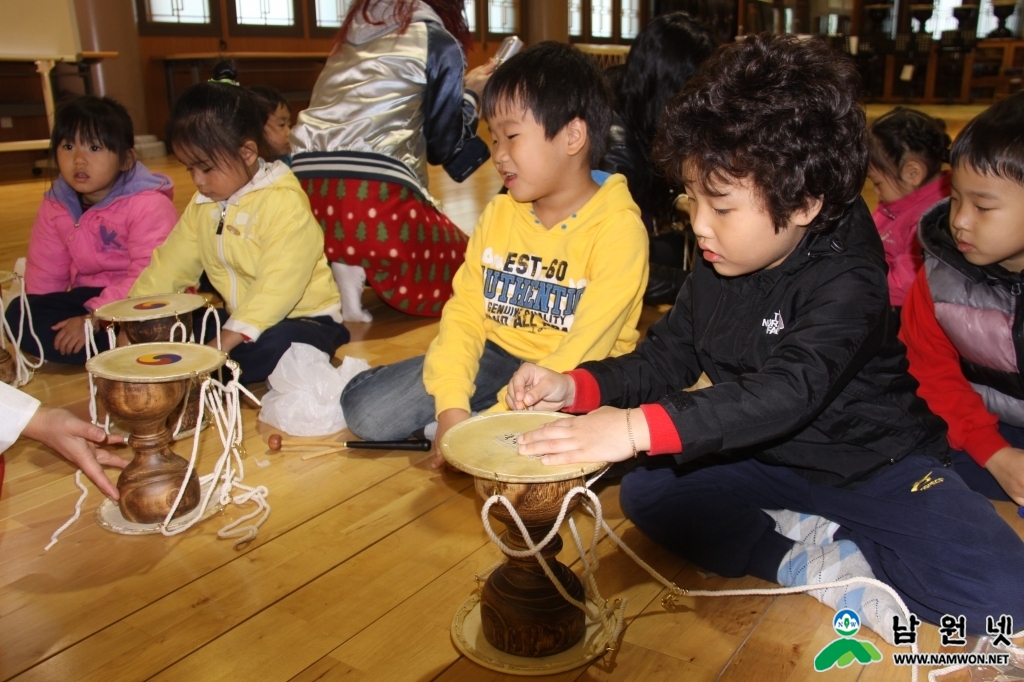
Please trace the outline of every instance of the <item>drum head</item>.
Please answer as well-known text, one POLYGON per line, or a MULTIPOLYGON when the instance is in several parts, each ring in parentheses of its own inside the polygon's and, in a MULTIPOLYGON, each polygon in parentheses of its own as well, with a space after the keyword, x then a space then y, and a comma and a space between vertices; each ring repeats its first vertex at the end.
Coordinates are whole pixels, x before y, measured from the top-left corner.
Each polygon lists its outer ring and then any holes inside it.
POLYGON ((132 298, 111 302, 96 309, 93 314, 97 319, 114 322, 135 321, 141 321, 164 318, 189 313, 206 305, 206 299, 202 296, 196 294, 175 293, 132 298))
POLYGON ((558 465, 545 465, 537 458, 520 455, 517 449, 518 436, 546 424, 570 416, 557 412, 523 411, 480 415, 459 423, 445 434, 441 442, 441 450, 446 460, 455 468, 480 478, 512 483, 537 483, 559 481, 587 475, 599 471, 608 466, 605 462, 558 465))
POLYGON ((16 276, 14 272, 4 270, 0 270, 0 286, 14 280, 16 276))
POLYGON ((209 346, 194 344, 164 342, 140 344, 122 347, 104 352, 90 359, 86 364, 87 371, 97 377, 131 383, 158 383, 183 379, 196 375, 209 374, 223 365, 227 358, 227 354, 209 346))

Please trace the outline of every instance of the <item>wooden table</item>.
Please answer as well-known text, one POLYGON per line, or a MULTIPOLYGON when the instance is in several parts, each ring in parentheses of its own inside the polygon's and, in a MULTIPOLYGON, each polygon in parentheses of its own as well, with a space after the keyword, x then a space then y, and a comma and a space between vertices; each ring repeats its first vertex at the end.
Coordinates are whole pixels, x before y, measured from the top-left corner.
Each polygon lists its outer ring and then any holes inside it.
MULTIPOLYGON (((322 65, 326 62, 329 52, 201 52, 199 53, 182 53, 153 57, 154 60, 163 62, 164 66, 168 106, 172 108, 176 98, 176 91, 174 83, 175 74, 180 65, 188 66, 192 84, 200 83, 200 70, 206 65, 212 65, 218 61, 231 59, 237 62, 257 61, 312 62, 322 65)), ((285 68, 277 70, 294 71, 301 69, 285 68)))
MULTIPOLYGON (((94 92, 91 67, 104 59, 117 58, 119 53, 111 51, 83 52, 76 55, 5 55, 0 52, 0 61, 15 62, 34 62, 40 77, 45 110, 48 121, 48 128, 52 130, 55 110, 54 94, 51 73, 57 63, 76 63, 78 70, 78 76, 83 79, 86 94, 90 95, 94 92)), ((48 149, 50 141, 46 140, 27 140, 11 142, 0 142, 0 152, 9 151, 20 151, 48 149)))

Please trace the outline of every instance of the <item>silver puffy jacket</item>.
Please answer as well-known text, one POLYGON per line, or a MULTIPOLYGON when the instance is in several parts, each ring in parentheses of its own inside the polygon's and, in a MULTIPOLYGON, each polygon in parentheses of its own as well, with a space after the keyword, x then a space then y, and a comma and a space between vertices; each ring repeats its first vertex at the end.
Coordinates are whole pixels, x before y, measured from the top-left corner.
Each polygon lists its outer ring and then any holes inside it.
POLYGON ((315 85, 309 108, 301 112, 291 134, 293 169, 298 177, 357 177, 397 182, 428 195, 427 163, 442 165, 452 163, 476 135, 478 98, 471 92, 463 92, 464 57, 460 44, 444 29, 442 21, 430 7, 420 2, 406 31, 400 34, 386 4, 373 18, 385 22, 374 26, 357 13, 348 32, 346 41, 328 60, 315 85))

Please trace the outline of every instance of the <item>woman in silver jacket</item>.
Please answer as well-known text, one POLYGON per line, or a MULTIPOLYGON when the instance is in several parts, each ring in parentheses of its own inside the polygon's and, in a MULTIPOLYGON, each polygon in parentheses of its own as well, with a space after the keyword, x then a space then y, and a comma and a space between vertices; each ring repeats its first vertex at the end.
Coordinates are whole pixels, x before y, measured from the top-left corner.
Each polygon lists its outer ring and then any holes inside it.
POLYGON ((341 27, 335 47, 315 85, 309 108, 300 113, 291 134, 293 169, 309 196, 312 210, 325 231, 325 250, 342 292, 344 315, 347 321, 369 321, 369 316, 358 303, 364 277, 386 303, 409 314, 438 316, 451 293, 451 280, 462 258, 467 238, 440 210, 428 190, 427 164, 443 165, 451 177, 461 182, 489 157, 488 146, 476 135, 480 92, 495 67, 492 62, 466 73, 464 47, 470 44, 462 0, 356 0, 341 27))

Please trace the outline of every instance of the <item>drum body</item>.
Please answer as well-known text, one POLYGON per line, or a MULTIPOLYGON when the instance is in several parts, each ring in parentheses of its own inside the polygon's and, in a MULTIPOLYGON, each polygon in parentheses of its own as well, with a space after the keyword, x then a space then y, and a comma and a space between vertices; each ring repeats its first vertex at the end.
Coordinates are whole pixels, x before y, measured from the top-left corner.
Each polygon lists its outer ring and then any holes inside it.
POLYGON ((122 515, 129 521, 146 524, 162 522, 170 511, 183 484, 185 490, 174 516, 178 517, 192 511, 199 504, 200 492, 198 477, 195 471, 185 480, 188 462, 171 450, 171 432, 167 425, 168 415, 181 403, 189 384, 219 368, 227 358, 224 353, 212 348, 190 344, 154 343, 129 346, 108 351, 89 360, 86 367, 95 378, 97 396, 108 412, 127 426, 130 433, 128 444, 135 452, 135 457, 120 475, 117 484, 120 495, 119 505, 122 515))
MULTIPOLYGON (((193 337, 193 312, 206 305, 206 298, 195 294, 165 294, 120 300, 100 307, 93 313, 97 319, 118 324, 131 344, 162 342, 172 342, 172 332, 175 338, 183 342, 193 337), (184 333, 172 331, 180 323, 184 329, 184 333)), ((189 432, 197 426, 199 407, 198 385, 193 382, 187 387, 185 399, 167 417, 169 427, 173 430, 181 419, 181 432, 189 432)))
MULTIPOLYGON (((573 487, 585 485, 585 475, 603 469, 604 464, 545 466, 540 461, 517 454, 517 437, 550 421, 565 418, 564 414, 539 412, 515 412, 482 415, 460 423, 447 432, 442 440, 441 449, 447 461, 455 467, 475 476, 475 489, 485 501, 496 493, 508 498, 522 521, 533 543, 537 544, 546 536, 557 519, 564 497, 573 487)), ((534 557, 518 558, 507 554, 506 562, 488 576, 480 597, 480 615, 485 641, 500 651, 521 657, 542 657, 554 655, 574 647, 584 636, 586 629, 585 613, 562 596, 534 557)), ((581 603, 586 599, 579 577, 555 558, 563 546, 557 534, 540 553, 569 596, 581 603)), ((525 538, 507 509, 501 503, 490 506, 489 514, 507 526, 500 540, 513 551, 528 550, 525 538)), ((575 497, 568 510, 575 506, 575 497)))

